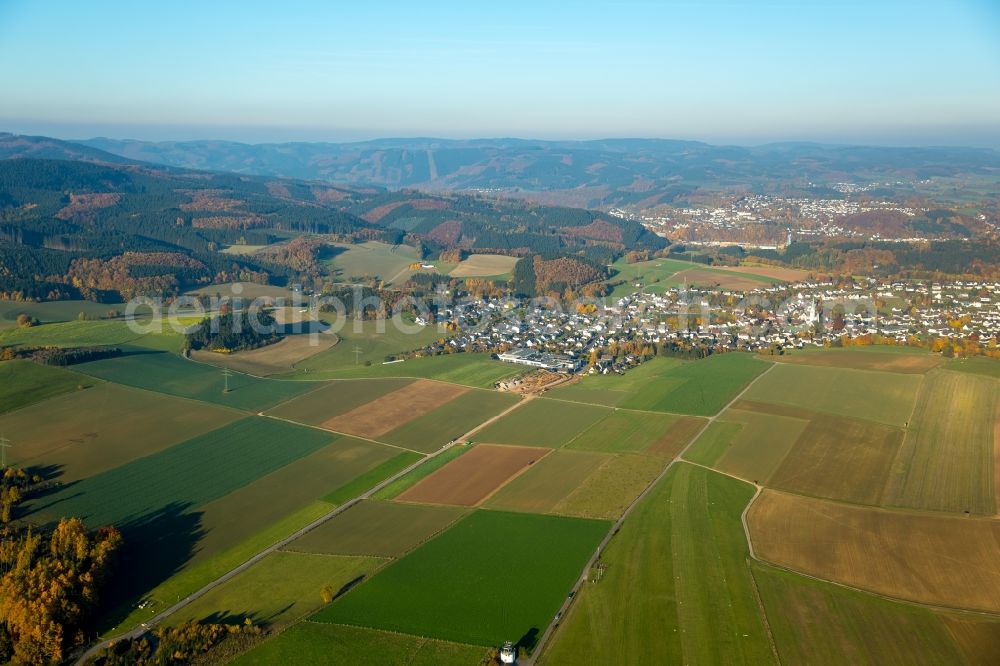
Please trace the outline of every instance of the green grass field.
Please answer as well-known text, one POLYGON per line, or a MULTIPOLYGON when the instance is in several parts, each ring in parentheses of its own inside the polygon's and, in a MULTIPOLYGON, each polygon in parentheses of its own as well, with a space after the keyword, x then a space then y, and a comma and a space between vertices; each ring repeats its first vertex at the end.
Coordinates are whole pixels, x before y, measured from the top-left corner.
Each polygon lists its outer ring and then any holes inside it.
POLYGON ((559 448, 610 414, 610 409, 601 407, 540 398, 536 398, 521 406, 501 419, 488 426, 477 434, 475 440, 483 442, 501 444, 513 444, 559 448))
POLYGON ((517 403, 519 396, 508 393, 481 391, 469 391, 433 410, 408 422, 401 426, 381 436, 379 440, 402 447, 424 452, 431 452, 439 449, 448 442, 460 437, 488 419, 517 403))
POLYGON ((318 388, 317 384, 310 382, 290 382, 256 378, 234 372, 229 379, 230 392, 224 392, 225 380, 220 369, 191 361, 172 353, 134 351, 123 356, 80 364, 74 367, 80 372, 113 382, 252 411, 258 411, 275 405, 307 391, 318 388))
POLYGON ((215 621, 222 617, 236 623, 245 618, 251 618, 255 624, 272 627, 284 625, 309 615, 324 606, 320 590, 329 585, 334 594, 360 577, 370 577, 385 563, 385 559, 285 552, 278 551, 269 555, 232 579, 215 588, 165 620, 168 625, 175 625, 188 620, 215 621))
POLYGON ((248 417, 166 449, 80 481, 32 503, 33 517, 52 519, 67 515, 83 518, 92 526, 118 524, 150 514, 169 506, 197 506, 226 495, 258 478, 331 443, 335 436, 325 432, 261 417, 248 417))
POLYGON ((298 666, 320 666, 356 663, 360 660, 372 666, 389 666, 403 664, 410 666, 466 666, 478 664, 485 655, 483 648, 352 626, 302 622, 270 639, 233 662, 237 666, 248 666, 282 664, 294 664, 298 666))
POLYGON ((970 358, 956 359, 943 366, 947 369, 953 371, 981 375, 996 378, 1000 378, 1000 360, 983 357, 972 357, 970 358))
POLYGON ((413 332, 400 330, 392 320, 383 322, 380 330, 379 322, 349 319, 343 322, 343 326, 334 330, 341 341, 336 345, 295 364, 296 373, 307 373, 312 378, 334 378, 342 376, 379 376, 376 369, 381 366, 389 370, 410 362, 382 366, 387 356, 399 354, 420 348, 445 336, 435 325, 416 328, 413 332))
POLYGON ((272 524, 357 481, 365 486, 351 497, 356 496, 388 476, 400 451, 396 449, 348 437, 340 437, 333 442, 245 485, 224 496, 199 507, 200 520, 199 527, 204 534, 198 542, 198 550, 191 559, 192 564, 213 556, 252 536, 264 525, 272 524), (391 463, 389 471, 383 467, 391 463))
POLYGON ((609 528, 606 522, 477 510, 440 535, 391 565, 313 617, 317 621, 358 625, 488 646, 510 639, 531 647, 556 612, 590 554, 609 528))
POLYGON ((589 376, 583 376, 579 381, 550 390, 549 395, 554 398, 608 406, 620 406, 629 398, 671 371, 682 366, 685 362, 675 358, 659 357, 630 370, 623 375, 614 374, 589 376))
POLYGON ((707 465, 747 480, 763 482, 769 479, 795 445, 808 424, 805 420, 769 414, 763 414, 736 409, 729 409, 723 414, 685 455, 688 460, 707 465))
POLYGON ((400 557, 446 528, 468 512, 463 509, 452 507, 417 505, 369 500, 357 504, 301 537, 285 548, 290 551, 342 555, 363 555, 381 557, 400 557))
POLYGON ((334 270, 340 279, 346 281, 356 277, 376 277, 387 282, 405 280, 412 273, 408 269, 409 265, 418 260, 415 249, 407 245, 393 245, 377 241, 370 241, 357 244, 332 244, 343 250, 327 261, 327 265, 334 270))
POLYGON ((421 459, 421 455, 407 451, 399 452, 397 451, 396 455, 349 482, 338 487, 333 491, 321 498, 325 501, 335 505, 339 505, 359 496, 383 481, 415 463, 421 459))
POLYGON ((935 510, 991 515, 996 512, 994 461, 995 431, 1000 401, 1000 383, 990 378, 967 373, 936 372, 926 378, 918 395, 914 416, 894 465, 884 500, 886 505, 935 510))
POLYGON ((636 391, 619 406, 628 408, 706 416, 715 415, 755 378, 771 365, 744 353, 727 353, 711 356, 702 360, 669 367, 667 371, 636 391))
POLYGON ((402 477, 394 481, 372 495, 373 499, 389 500, 394 498, 417 483, 417 482, 471 449, 471 445, 456 444, 446 450, 423 463, 402 477))
POLYGON ((54 396, 76 390, 81 386, 94 386, 93 378, 60 368, 40 365, 27 360, 0 361, 0 414, 19 409, 54 396))
MULTIPOLYGON (((191 402, 172 397, 100 381, 90 388, 60 395, 0 417, 0 432, 6 433, 15 443, 7 457, 16 464, 27 467, 53 469, 59 482, 66 483, 97 474, 143 456, 150 455, 183 441, 227 424, 243 416, 240 412, 209 404, 191 402)), ((57 385, 63 376, 53 372, 57 385)))
MULTIPOLYGON (((329 350, 320 353, 296 365, 296 371, 311 379, 346 379, 392 377, 427 378, 480 388, 491 388, 498 380, 524 373, 524 368, 490 359, 489 355, 478 353, 458 353, 408 359, 397 363, 383 364, 386 355, 410 351, 439 338, 439 334, 401 338, 397 332, 393 340, 373 338, 356 345, 362 350, 357 364, 354 355, 355 344, 348 338, 329 350), (365 365, 366 360, 371 361, 371 365, 365 365)), ((297 374, 285 378, 297 378, 297 374)))
POLYGON ((22 313, 27 314, 44 324, 49 323, 76 321, 81 312, 91 319, 107 316, 110 311, 124 312, 125 303, 105 304, 79 300, 65 300, 67 301, 33 302, 0 301, 0 328, 15 327, 17 318, 22 313))
POLYGON ((608 519, 617 519, 628 505, 661 473, 668 461, 660 457, 630 454, 624 454, 611 458, 591 474, 574 490, 561 501, 553 507, 552 511, 557 514, 608 519))
POLYGON ((271 409, 267 413, 276 417, 312 425, 319 425, 336 415, 342 414, 411 383, 408 379, 360 379, 313 383, 314 389, 293 398, 271 409))
POLYGON ((786 364, 777 364, 772 371, 755 384, 745 396, 749 400, 782 404, 859 419, 864 419, 900 427, 909 420, 921 379, 912 375, 841 368, 786 364))
POLYGON ((501 488, 484 504, 489 507, 504 510, 543 513, 551 512, 557 505, 581 485, 594 472, 609 459, 608 455, 594 452, 563 449, 552 452, 533 465, 526 471, 501 488))
POLYGON ((659 414, 622 410, 616 410, 568 443, 566 448, 584 451, 598 451, 610 453, 643 452, 659 440, 682 417, 666 414, 659 414))
POLYGON ((148 334, 131 330, 126 322, 122 320, 90 321, 77 321, 51 323, 28 328, 0 328, 0 347, 13 345, 70 347, 75 346, 113 346, 134 343, 140 344, 147 338, 161 338, 160 344, 167 344, 166 340, 171 340, 179 346, 183 336, 171 331, 160 334, 148 334))
POLYGON ((967 660, 953 639, 941 617, 926 609, 894 602, 811 579, 754 562, 752 568, 782 663, 827 665, 856 664, 939 664, 988 663, 990 655, 980 654, 987 661, 967 660))
POLYGON ((751 486, 695 466, 678 463, 637 507, 604 552, 602 559, 607 568, 598 582, 587 582, 540 662, 546 664, 576 663, 581 654, 591 663, 671 664, 760 664, 775 663, 766 628, 756 600, 753 580, 747 564, 748 550, 739 516, 753 495, 751 486))

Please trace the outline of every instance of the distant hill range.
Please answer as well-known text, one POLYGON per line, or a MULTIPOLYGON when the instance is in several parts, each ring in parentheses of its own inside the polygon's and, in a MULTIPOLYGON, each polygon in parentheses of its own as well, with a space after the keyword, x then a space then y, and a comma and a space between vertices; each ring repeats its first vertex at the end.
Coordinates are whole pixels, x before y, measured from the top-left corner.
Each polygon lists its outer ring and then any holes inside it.
POLYGON ((434 192, 457 191, 485 191, 549 204, 602 209, 629 205, 645 208, 664 203, 682 205, 693 192, 745 188, 763 192, 793 193, 815 183, 889 181, 911 181, 937 177, 1000 172, 1000 152, 988 149, 956 148, 905 148, 825 145, 809 143, 778 143, 753 147, 719 146, 693 141, 622 139, 583 141, 543 141, 512 139, 446 140, 429 138, 391 139, 354 143, 311 143, 249 144, 221 141, 149 142, 97 138, 79 144, 123 158, 187 168, 354 184, 375 185, 392 189, 410 188, 434 192))
POLYGON ((326 182, 175 168, 124 158, 90 147, 43 137, 28 137, 0 134, 0 298, 62 298, 81 295, 94 299, 176 291, 189 286, 230 279, 282 282, 314 276, 318 248, 297 246, 310 256, 222 254, 229 245, 270 245, 300 236, 331 239, 349 243, 370 240, 414 246, 422 258, 454 250, 518 255, 541 254, 548 258, 572 256, 601 267, 630 250, 658 250, 668 243, 634 221, 623 220, 601 212, 461 194, 433 194, 360 185, 336 186, 326 182))

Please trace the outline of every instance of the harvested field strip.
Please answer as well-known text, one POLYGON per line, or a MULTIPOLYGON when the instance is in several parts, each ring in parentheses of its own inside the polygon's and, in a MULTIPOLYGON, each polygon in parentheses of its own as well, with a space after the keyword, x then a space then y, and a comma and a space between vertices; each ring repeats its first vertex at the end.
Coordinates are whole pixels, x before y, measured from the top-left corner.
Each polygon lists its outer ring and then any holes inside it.
POLYGON ((427 452, 436 451, 448 442, 459 438, 491 417, 519 402, 517 396, 507 393, 480 391, 464 392, 441 406, 413 419, 401 426, 383 434, 379 439, 388 443, 418 451, 427 452))
POLYGON ((283 552, 272 553, 235 577, 210 591, 168 618, 165 623, 172 626, 189 620, 209 621, 214 617, 251 618, 255 624, 278 627, 309 615, 324 605, 319 591, 328 585, 334 593, 361 579, 371 576, 386 562, 382 559, 367 557, 352 557, 283 552))
POLYGON ((810 421, 787 456, 770 479, 770 486, 798 493, 862 504, 879 505, 895 459, 901 447, 904 434, 902 430, 871 422, 824 415, 810 421))
POLYGON ((552 451, 544 448, 479 444, 467 453, 426 477, 398 496, 398 501, 473 506, 482 501, 511 478, 539 460, 552 451))
POLYGON ((904 374, 923 374, 941 365, 944 359, 939 356, 926 352, 911 354, 843 349, 831 349, 818 351, 798 352, 769 358, 781 363, 801 364, 824 367, 846 368, 899 373, 904 374))
POLYGON ((402 477, 389 484, 374 494, 373 499, 387 500, 394 498, 433 472, 439 469, 461 455, 471 450, 472 445, 457 444, 429 459, 402 477))
POLYGON ((450 401, 467 392, 468 388, 450 384, 425 380, 417 380, 401 388, 323 422, 321 426, 335 431, 372 438, 376 438, 450 401))
POLYGON ((329 493, 334 489, 348 485, 358 479, 364 479, 367 484, 356 496, 385 478, 379 470, 398 455, 398 450, 370 442, 343 437, 326 446, 201 507, 199 511, 201 515, 200 527, 205 533, 192 560, 198 562, 223 550, 259 531, 261 525, 274 523, 329 493), (378 479, 365 479, 374 471, 378 479))
POLYGON ((118 383, 168 394, 220 404, 240 409, 257 412, 316 388, 313 382, 296 382, 261 379, 235 372, 229 379, 230 392, 224 392, 225 381, 220 369, 188 360, 172 353, 132 350, 123 356, 80 364, 74 367, 80 372, 118 383))
POLYGON ((0 417, 0 432, 23 434, 9 453, 13 461, 20 466, 58 469, 57 482, 66 483, 97 474, 144 456, 152 454, 240 418, 243 413, 214 405, 202 404, 109 383, 101 382, 88 389, 61 395, 0 417))
POLYGON ((566 448, 587 451, 598 451, 612 453, 630 452, 635 453, 646 450, 661 440, 665 433, 682 418, 672 415, 620 410, 616 410, 567 444, 566 448))
POLYGON ((535 464, 529 469, 496 492, 485 504, 490 507, 507 510, 548 513, 561 501, 580 486, 592 473, 608 460, 607 454, 562 449, 553 452, 535 464))
POLYGON ((775 662, 747 563, 748 549, 739 516, 754 494, 751 486, 705 469, 678 462, 639 504, 602 554, 602 568, 593 570, 541 659, 542 664, 592 663, 597 664, 767 664, 775 662))
POLYGON ((248 417, 161 451, 75 483, 32 503, 33 518, 53 519, 66 515, 81 517, 94 526, 118 523, 151 514, 168 506, 194 507, 221 497, 264 475, 327 445, 335 439, 329 433, 268 418, 248 417))
MULTIPOLYGON (((888 600, 819 581, 754 562, 752 567, 782 663, 838 666, 846 664, 962 664, 964 659, 943 618, 930 610, 888 600)), ((976 621, 976 625, 998 628, 989 622, 976 621)), ((987 663, 976 660, 970 663, 987 663)))
POLYGON ((347 555, 368 555, 382 557, 399 557, 448 527, 465 514, 465 510, 452 507, 416 505, 382 501, 366 500, 355 505, 291 543, 285 550, 294 551, 347 555))
POLYGON ((748 525, 756 554, 766 561, 814 576, 901 599, 947 607, 1000 612, 1000 521, 860 507, 830 502, 768 490, 759 497, 748 513, 748 525))
POLYGON ((918 388, 922 378, 918 376, 841 368, 820 367, 780 362, 772 371, 755 383, 745 395, 747 400, 775 403, 901 427, 909 420, 918 388))
POLYGON ((325 383, 314 383, 315 390, 296 397, 271 409, 266 413, 280 418, 311 425, 319 425, 330 418, 366 404, 413 382, 409 379, 361 379, 359 380, 338 380, 325 383))
POLYGON ((233 662, 234 666, 272 666, 276 664, 293 664, 297 666, 325 666, 329 664, 355 664, 361 654, 366 664, 405 664, 409 666, 466 666, 480 663, 486 652, 485 648, 441 641, 392 632, 387 632, 358 627, 310 622, 300 622, 239 657, 233 662))
POLYGON ((0 414, 21 408, 57 395, 76 390, 78 387, 91 386, 95 383, 93 378, 59 368, 40 365, 28 360, 13 360, 0 363, 0 414))
POLYGON ((552 509, 553 513, 576 516, 606 519, 617 519, 628 505, 660 474, 669 461, 659 457, 630 454, 623 454, 610 459, 590 475, 570 494, 552 509))
POLYGON ((471 254, 448 273, 452 277, 470 277, 499 275, 511 272, 518 259, 517 257, 501 255, 471 254))
POLYGON ((921 387, 913 419, 898 455, 886 489, 885 504, 913 508, 991 515, 996 513, 994 453, 997 411, 1000 406, 1000 384, 995 380, 968 374, 942 371, 929 375, 921 387))
POLYGON ((609 529, 606 522, 527 514, 478 510, 399 560, 313 616, 314 621, 353 624, 481 645, 496 645, 496 636, 520 638, 529 650, 562 603, 592 551, 609 529))
POLYGON ((420 460, 420 455, 412 452, 402 452, 387 460, 349 482, 340 486, 334 491, 323 497, 323 500, 335 505, 339 505, 361 495, 381 482, 420 460))
POLYGON ((798 442, 803 441, 803 432, 808 429, 810 422, 799 419, 754 413, 731 409, 722 416, 725 421, 742 424, 740 429, 726 450, 713 465, 719 470, 747 480, 758 481, 769 480, 798 442))
POLYGON ((671 459, 677 456, 684 447, 704 428, 706 420, 696 417, 682 416, 676 422, 644 451, 647 454, 664 456, 671 459))
POLYGON ((479 441, 501 444, 519 444, 527 446, 540 446, 552 448, 559 448, 587 429, 611 413, 610 409, 601 407, 541 398, 536 398, 479 432, 475 438, 479 441))
POLYGON ((669 278, 668 283, 672 285, 686 284, 710 287, 717 285, 720 289, 737 290, 751 290, 773 281, 773 280, 755 275, 743 275, 736 273, 729 273, 722 271, 713 271, 697 269, 688 269, 675 274, 669 278))

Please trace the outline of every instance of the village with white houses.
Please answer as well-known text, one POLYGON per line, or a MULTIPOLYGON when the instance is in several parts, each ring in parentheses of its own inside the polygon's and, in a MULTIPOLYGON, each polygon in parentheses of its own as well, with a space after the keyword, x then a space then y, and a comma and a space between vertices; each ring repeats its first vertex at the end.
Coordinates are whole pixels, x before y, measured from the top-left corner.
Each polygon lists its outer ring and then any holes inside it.
POLYGON ((413 353, 430 354, 488 351, 502 361, 555 372, 624 372, 655 353, 693 357, 733 350, 779 353, 808 346, 838 346, 876 336, 881 343, 925 346, 949 355, 968 353, 970 342, 979 350, 993 350, 1000 340, 1000 282, 984 281, 927 282, 887 281, 856 279, 846 284, 812 281, 775 285, 744 292, 718 289, 674 288, 655 294, 640 291, 595 307, 593 303, 566 307, 552 303, 518 303, 504 299, 473 299, 440 308, 434 318, 439 325, 449 324, 456 333, 413 353))

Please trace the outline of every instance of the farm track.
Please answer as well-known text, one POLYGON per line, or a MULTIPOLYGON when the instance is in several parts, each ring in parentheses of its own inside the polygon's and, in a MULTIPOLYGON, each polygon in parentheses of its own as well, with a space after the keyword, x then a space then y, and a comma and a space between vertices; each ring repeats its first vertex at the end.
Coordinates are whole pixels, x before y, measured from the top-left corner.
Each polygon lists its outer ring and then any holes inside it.
POLYGON ((466 441, 476 433, 531 400, 533 396, 529 396, 480 424, 455 440, 384 480, 357 497, 337 507, 286 537, 259 552, 238 566, 162 611, 139 626, 129 631, 104 640, 88 648, 74 659, 74 663, 81 666, 99 651, 118 641, 138 638, 172 615, 217 587, 229 581, 270 555, 282 549, 297 539, 378 492, 426 462, 436 457, 460 442, 466 441))

